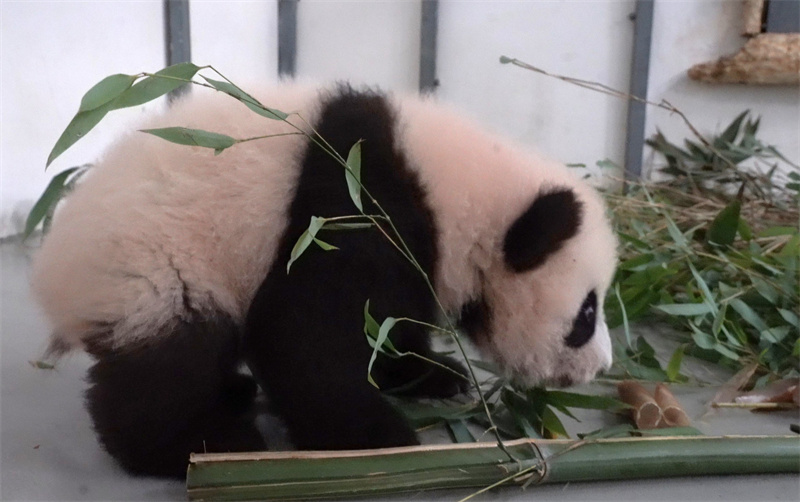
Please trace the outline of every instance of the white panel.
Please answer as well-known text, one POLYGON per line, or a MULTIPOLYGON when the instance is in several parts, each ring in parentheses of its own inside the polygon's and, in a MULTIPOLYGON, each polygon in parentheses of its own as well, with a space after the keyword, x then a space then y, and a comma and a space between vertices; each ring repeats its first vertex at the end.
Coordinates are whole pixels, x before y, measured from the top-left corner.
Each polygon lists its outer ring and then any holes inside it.
POLYGON ((418 1, 325 1, 303 0, 298 5, 298 38, 297 77, 321 80, 349 80, 354 83, 379 85, 383 88, 413 92, 418 90, 420 21, 420 5, 418 1))
POLYGON ((513 57, 550 72, 603 83, 625 91, 629 84, 633 27, 628 17, 635 7, 632 1, 604 1, 518 2, 496 1, 468 2, 444 1, 440 6, 439 53, 438 63, 441 86, 438 95, 444 101, 455 103, 491 126, 566 163, 583 163, 594 168, 596 161, 608 158, 621 165, 624 157, 626 101, 613 98, 519 68, 498 63, 501 55, 513 57))
POLYGON ((193 0, 190 2, 192 59, 196 64, 213 66, 237 84, 244 85, 277 80, 278 41, 277 24, 277 0, 242 1, 193 0))
POLYGON ((155 71, 164 67, 163 7, 161 1, 133 2, 5 2, 1 3, 2 71, 2 120, 0 127, 0 238, 19 230, 18 223, 55 173, 71 166, 93 161, 107 144, 123 130, 129 130, 133 121, 142 114, 142 110, 157 104, 112 113, 82 140, 56 160, 45 174, 44 167, 50 150, 77 110, 82 96, 91 86, 110 74, 155 71))
MULTIPOLYGON (((715 60, 722 56, 734 54, 742 47, 744 40, 739 34, 742 24, 740 3, 723 0, 706 0, 688 7, 685 2, 663 0, 655 3, 653 35, 653 45, 648 95, 656 102, 665 99, 685 113, 702 134, 720 133, 738 114, 747 109, 762 117, 758 135, 764 142, 775 145, 783 154, 795 163, 800 162, 800 91, 797 87, 730 85, 720 85, 700 83, 690 80, 686 72, 692 65, 715 60)), ((692 137, 690 132, 679 117, 662 110, 649 108, 646 129, 648 137, 660 129, 672 142, 681 143, 683 139, 692 137)))

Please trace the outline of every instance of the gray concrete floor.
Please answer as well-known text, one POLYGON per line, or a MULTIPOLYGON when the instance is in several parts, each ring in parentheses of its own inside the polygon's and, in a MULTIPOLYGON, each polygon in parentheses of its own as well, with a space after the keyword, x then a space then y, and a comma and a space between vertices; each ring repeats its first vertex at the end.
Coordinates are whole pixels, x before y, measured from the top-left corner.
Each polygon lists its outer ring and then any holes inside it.
MULTIPOLYGON (((5 242, 0 248, 0 500, 185 500, 183 483, 130 477, 114 465, 110 457, 97 446, 81 396, 85 386, 84 375, 91 361, 83 353, 63 360, 54 371, 33 368, 29 363, 39 358, 46 344, 47 328, 41 315, 31 300, 28 288, 30 249, 17 242, 5 242)), ((694 477, 628 482, 577 483, 534 487, 524 491, 511 487, 487 494, 478 499, 498 501, 547 500, 571 501, 578 500, 699 500, 800 500, 800 476, 792 474, 712 477, 694 477)), ((707 434, 789 434, 789 423, 798 422, 798 413, 792 411, 757 415, 743 410, 720 410, 705 415, 705 405, 714 394, 715 387, 677 387, 676 393, 694 420, 694 425, 707 434)), ((570 432, 587 432, 613 423, 616 417, 597 412, 580 414, 581 423, 566 423, 570 432)), ((392 500, 458 500, 470 491, 449 491, 396 497, 392 500)), ((724 376, 709 373, 707 381, 724 380, 724 376)))

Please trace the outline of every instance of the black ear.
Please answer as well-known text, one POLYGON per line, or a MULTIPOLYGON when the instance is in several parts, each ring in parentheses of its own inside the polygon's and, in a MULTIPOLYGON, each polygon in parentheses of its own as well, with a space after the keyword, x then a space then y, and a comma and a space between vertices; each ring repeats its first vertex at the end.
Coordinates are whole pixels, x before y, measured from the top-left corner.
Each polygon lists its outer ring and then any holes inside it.
POLYGON ((540 193, 525 212, 510 227, 505 237, 503 249, 506 262, 510 268, 516 272, 531 270, 543 264, 548 257, 560 249, 564 242, 576 234, 581 223, 582 215, 582 204, 577 199, 573 191, 567 188, 559 188, 545 193, 540 193))

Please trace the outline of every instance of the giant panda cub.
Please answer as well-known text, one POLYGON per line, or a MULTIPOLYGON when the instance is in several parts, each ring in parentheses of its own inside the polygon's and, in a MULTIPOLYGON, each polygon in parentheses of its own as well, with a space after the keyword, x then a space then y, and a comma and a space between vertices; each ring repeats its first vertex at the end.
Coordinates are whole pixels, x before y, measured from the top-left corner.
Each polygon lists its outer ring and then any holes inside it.
MULTIPOLYGON (((328 253, 313 245, 286 271, 292 249, 313 216, 332 217, 356 214, 341 165, 286 123, 261 117, 224 94, 197 89, 138 129, 181 126, 223 133, 238 138, 279 135, 237 145, 217 155, 210 149, 176 145, 142 132, 131 132, 110 148, 59 209, 34 263, 32 287, 53 328, 51 347, 56 353, 81 348, 94 357, 85 398, 100 443, 129 473, 183 477, 190 452, 253 451, 267 448, 251 412, 258 382, 275 413, 284 420, 292 442, 300 449, 357 449, 417 444, 416 434, 366 377, 371 351, 363 333, 365 301, 376 319, 406 317, 430 323, 440 319, 438 306, 421 275, 376 228, 322 233, 318 236, 339 249, 328 253), (240 373, 245 362, 254 378, 240 373)), ((296 114, 289 119, 307 132, 315 131, 343 156, 362 139, 362 182, 390 217, 433 285, 442 305, 481 350, 520 382, 562 385, 585 382, 611 363, 611 347, 601 308, 615 265, 615 240, 600 197, 564 167, 488 133, 460 115, 422 98, 393 96, 343 85, 315 88, 281 84, 253 95, 265 105, 296 114)), ((371 373, 381 390, 401 389, 414 396, 447 397, 469 388, 462 363, 432 351, 426 329, 411 323, 397 323, 390 336, 397 350, 416 352, 455 371, 412 358, 379 357, 371 373)), ((377 208, 364 196, 364 211, 373 215, 377 208)))

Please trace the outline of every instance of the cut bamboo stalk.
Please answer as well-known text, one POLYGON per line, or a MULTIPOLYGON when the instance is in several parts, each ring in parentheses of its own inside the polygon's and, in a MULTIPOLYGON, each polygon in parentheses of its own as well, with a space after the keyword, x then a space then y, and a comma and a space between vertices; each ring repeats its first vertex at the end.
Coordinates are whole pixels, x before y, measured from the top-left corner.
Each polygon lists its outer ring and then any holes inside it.
POLYGON ((655 400, 662 410, 663 415, 661 427, 683 427, 690 426, 691 422, 686 412, 666 385, 661 384, 657 384, 655 388, 654 395, 655 400))
POLYGON ((439 489, 480 488, 505 480, 512 484, 531 484, 634 479, 679 476, 772 473, 800 473, 800 436, 668 437, 622 438, 587 440, 551 440, 525 439, 504 443, 516 460, 511 460, 493 443, 418 446, 375 450, 324 452, 267 452, 232 454, 195 454, 191 456, 187 477, 187 491, 190 500, 301 500, 375 496, 439 489))
POLYGON ((616 386, 621 400, 632 407, 632 417, 637 427, 644 430, 657 428, 662 420, 662 409, 653 397, 642 385, 637 382, 628 380, 621 382, 616 386))

